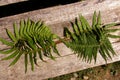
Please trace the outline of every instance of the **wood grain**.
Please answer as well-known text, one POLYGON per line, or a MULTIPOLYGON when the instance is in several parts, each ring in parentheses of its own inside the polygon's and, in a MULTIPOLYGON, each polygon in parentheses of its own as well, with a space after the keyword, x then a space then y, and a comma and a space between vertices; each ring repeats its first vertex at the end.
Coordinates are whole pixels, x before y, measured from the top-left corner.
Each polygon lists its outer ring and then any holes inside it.
POLYGON ((0 6, 6 5, 19 2, 26 1, 28 0, 0 0, 0 6))
MULTIPOLYGON (((120 22, 120 0, 102 0, 104 1, 96 0, 87 0, 81 2, 70 4, 62 6, 51 7, 49 8, 32 11, 25 13, 17 15, 6 17, 0 19, 0 37, 2 37, 6 39, 8 39, 8 38, 5 32, 4 28, 7 28, 13 31, 12 25, 14 22, 18 22, 17 23, 22 19, 27 19, 29 18, 35 21, 42 20, 47 24, 49 25, 52 31, 62 37, 63 33, 63 27, 68 26, 66 27, 70 27, 69 21, 72 21, 76 18, 74 17, 78 17, 78 14, 82 14, 84 16, 91 22, 93 12, 96 10, 97 12, 100 11, 101 11, 103 23, 105 24, 113 22, 120 22)), ((44 63, 40 61, 37 62, 40 64, 40 67, 35 67, 35 71, 33 72, 29 70, 26 75, 24 72, 24 64, 23 58, 14 66, 10 67, 6 66, 11 62, 9 61, 0 61, 0 79, 3 80, 19 80, 40 80, 65 74, 92 67, 98 66, 106 63, 104 61, 101 57, 98 52, 98 59, 96 64, 93 62, 90 64, 80 60, 75 56, 77 55, 73 55, 73 52, 69 49, 64 46, 66 45, 60 44, 57 46, 62 56, 57 58, 56 61, 54 61, 47 59, 47 63, 44 63)), ((111 63, 120 60, 120 47, 119 49, 120 43, 118 42, 116 43, 114 43, 113 46, 117 54, 117 56, 115 56, 114 55, 113 60, 108 60, 108 63, 111 63)), ((1 44, 0 45, 0 49, 5 49, 6 47, 5 45, 1 44)), ((112 42, 116 42, 118 40, 111 40, 112 42)), ((120 32, 118 32, 114 34, 120 34, 120 32)), ((1 59, 4 55, 0 55, 1 59)), ((30 65, 29 68, 30 70, 30 65)), ((119 25, 118 27, 120 27, 119 25)))

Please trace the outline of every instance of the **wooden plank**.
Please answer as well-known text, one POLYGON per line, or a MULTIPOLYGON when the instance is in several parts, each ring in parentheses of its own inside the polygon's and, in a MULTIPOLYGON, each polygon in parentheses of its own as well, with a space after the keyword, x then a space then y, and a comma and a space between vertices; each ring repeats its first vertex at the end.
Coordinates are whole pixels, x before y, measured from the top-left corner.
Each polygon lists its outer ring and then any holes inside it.
MULTIPOLYGON (((6 38, 7 40, 7 36, 5 32, 4 28, 8 28, 8 29, 12 30, 12 24, 15 22, 19 22, 21 18, 22 19, 27 19, 29 18, 35 21, 37 21, 41 19, 47 24, 51 26, 52 31, 62 37, 63 33, 63 26, 64 28, 67 24, 68 28, 70 26, 69 21, 71 21, 81 13, 82 14, 90 21, 94 11, 96 10, 99 11, 100 9, 103 19, 103 23, 105 24, 107 23, 120 21, 120 1, 116 0, 112 1, 113 0, 106 0, 102 2, 98 3, 99 0, 92 0, 90 1, 83 1, 82 3, 80 2, 76 3, 63 6, 59 6, 45 9, 38 10, 25 13, 17 15, 4 18, 1 18, 0 21, 0 37, 6 38), (103 6, 105 7, 100 7, 103 6), (4 37, 3 35, 4 33, 4 37)), ((1 47, 1 49, 5 48, 5 46, 1 47)))
MULTIPOLYGON (((35 21, 37 21, 41 19, 46 23, 51 26, 52 31, 60 35, 61 37, 62 35, 63 27, 67 25, 66 24, 69 26, 70 25, 68 25, 69 21, 74 20, 74 18, 78 16, 78 14, 82 14, 89 20, 91 20, 91 16, 95 10, 98 11, 100 10, 103 18, 103 22, 104 24, 106 23, 115 22, 119 21, 120 17, 120 8, 119 10, 120 6, 120 1, 118 0, 113 0, 115 1, 110 0, 106 0, 100 3, 97 2, 100 0, 93 0, 89 1, 83 1, 82 3, 80 2, 76 3, 63 6, 59 6, 45 9, 37 10, 29 12, 22 14, 17 15, 4 18, 1 18, 0 21, 0 30, 3 30, 0 33, 1 34, 5 34, 4 30, 3 29, 7 27, 8 28, 12 29, 12 24, 15 22, 19 22, 20 19, 25 19, 29 18, 35 21), (104 7, 101 7, 102 6, 104 7), (60 27, 62 28, 59 28, 60 27)), ((7 37, 5 36, 4 36, 5 38, 7 37)))
POLYGON ((28 0, 0 0, 0 6, 6 5, 19 2, 26 1, 28 0))
MULTIPOLYGON (((77 55, 72 54, 67 56, 61 57, 56 59, 56 61, 50 60, 47 61, 47 63, 44 63, 40 61, 38 62, 40 65, 40 67, 35 66, 37 67, 35 67, 35 71, 33 72, 29 70, 25 75, 24 70, 24 65, 20 63, 23 63, 23 60, 20 60, 15 66, 7 68, 9 67, 7 66, 6 66, 9 62, 2 61, 2 63, 0 60, 1 65, 0 66, 1 69, 0 70, 1 76, 0 74, 0 79, 3 80, 3 79, 5 80, 9 79, 10 80, 33 80, 33 79, 37 80, 41 80, 46 79, 50 77, 54 77, 56 76, 65 74, 81 70, 86 69, 92 67, 98 66, 106 63, 105 62, 101 57, 102 56, 98 55, 98 58, 96 63, 93 62, 90 64, 80 60, 75 56, 77 55)), ((120 43, 116 43, 114 44, 113 45, 115 50, 118 54, 112 58, 114 59, 112 60, 108 60, 108 63, 113 63, 111 62, 119 61, 120 59, 120 47, 119 49, 120 43)), ((29 68, 30 70, 30 65, 29 68)), ((66 51, 65 49, 64 51, 66 51)))
MULTIPOLYGON (((25 19, 29 18, 36 21, 40 19, 41 19, 51 26, 52 31, 62 37, 63 27, 67 25, 69 28, 69 21, 73 21, 75 17, 77 17, 79 13, 81 13, 90 21, 92 16, 91 16, 95 10, 99 11, 100 10, 102 15, 103 21, 104 24, 112 22, 116 22, 120 21, 120 0, 105 0, 101 2, 98 1, 100 0, 89 0, 81 2, 80 2, 63 6, 58 6, 45 9, 38 10, 21 14, 0 19, 0 37, 2 37, 8 39, 8 37, 6 36, 4 28, 8 28, 13 31, 12 26, 13 22, 17 21, 18 23, 20 19, 25 19)), ((59 44, 58 47, 59 50, 62 56, 57 58, 56 61, 53 61, 49 59, 45 59, 47 60, 47 63, 44 63, 40 61, 38 61, 40 65, 40 67, 36 67, 34 72, 28 71, 26 75, 24 72, 24 64, 21 63, 24 63, 23 58, 14 66, 10 67, 6 66, 7 65, 11 62, 9 61, 0 61, 0 79, 3 80, 3 79, 5 80, 9 79, 10 80, 34 80, 32 79, 38 80, 47 79, 45 78, 53 77, 64 74, 68 73, 73 72, 91 67, 97 66, 100 65, 105 64, 105 63, 101 57, 102 56, 98 55, 98 59, 96 64, 92 63, 91 64, 83 62, 76 57, 70 49, 66 48, 63 44, 59 44)), ((120 53, 119 55, 120 48, 118 47, 120 44, 120 43, 114 43, 113 45, 115 50, 118 55, 113 57, 113 60, 108 60, 108 63, 114 62, 120 60, 120 53)), ((3 49, 4 49, 7 47, 1 44, 0 43, 0 48, 3 49)), ((0 55, 0 59, 1 58, 5 55, 0 55)), ((119 34, 119 33, 120 32, 116 33, 119 34)), ((30 70, 30 65, 29 68, 30 70)))

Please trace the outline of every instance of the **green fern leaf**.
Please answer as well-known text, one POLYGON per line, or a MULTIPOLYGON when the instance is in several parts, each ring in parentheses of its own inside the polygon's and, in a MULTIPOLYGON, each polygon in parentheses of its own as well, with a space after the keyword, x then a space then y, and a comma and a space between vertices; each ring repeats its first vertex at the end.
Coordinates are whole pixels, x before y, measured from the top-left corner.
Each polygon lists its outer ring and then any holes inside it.
POLYGON ((43 22, 39 21, 36 23, 35 31, 37 31, 42 25, 43 27, 43 22))
POLYGON ((13 24, 14 29, 14 33, 17 40, 20 38, 19 35, 19 33, 18 28, 16 23, 13 24))
POLYGON ((82 23, 83 25, 84 23, 83 27, 87 27, 85 28, 89 31, 91 31, 91 28, 87 20, 81 15, 80 19, 82 23))
POLYGON ((15 64, 20 58, 22 54, 23 53, 18 53, 17 57, 11 62, 9 66, 11 66, 15 64))
POLYGON ((25 22, 26 21, 22 20, 20 22, 20 30, 19 31, 20 37, 23 37, 24 36, 23 32, 25 24, 25 22))
POLYGON ((78 19, 76 17, 75 22, 75 23, 78 28, 80 34, 81 32, 82 34, 83 30, 80 23, 78 19))
POLYGON ((4 50, 0 50, 0 54, 7 54, 11 53, 17 49, 14 48, 10 48, 12 49, 4 50))
POLYGON ((120 38, 120 36, 117 35, 107 34, 108 37, 113 38, 120 38))
POLYGON ((97 23, 96 16, 97 18, 96 12, 96 10, 93 15, 92 24, 92 26, 94 29, 97 23))
POLYGON ((104 48, 105 47, 101 46, 99 51, 101 56, 102 56, 105 61, 107 62, 107 58, 106 54, 104 50, 104 48))
POLYGON ((6 30, 7 34, 12 41, 16 42, 17 41, 14 35, 7 29, 6 30))
POLYGON ((78 35, 79 35, 78 27, 76 26, 77 25, 71 22, 72 27, 75 34, 78 35))
POLYGON ((37 65, 38 67, 37 60, 37 53, 35 52, 32 54, 34 55, 33 58, 35 65, 37 65))
POLYGON ((116 55, 115 51, 114 50, 110 41, 109 40, 108 38, 106 42, 107 48, 112 54, 112 55, 116 55))
POLYGON ((116 23, 109 23, 111 24, 107 24, 103 27, 105 28, 109 28, 117 25, 116 23))
MULTIPOLYGON (((108 33, 112 33, 120 30, 120 29, 105 29, 105 32, 108 33)), ((103 27, 103 29, 104 29, 104 28, 103 27)))
POLYGON ((100 26, 101 24, 101 17, 100 10, 97 18, 97 25, 100 26))
POLYGON ((32 55, 31 51, 29 54, 29 58, 31 65, 31 69, 33 72, 34 68, 34 64, 32 56, 32 55))
POLYGON ((81 25, 83 30, 86 32, 87 31, 87 27, 85 23, 82 15, 81 14, 80 19, 81 25))
POLYGON ((8 60, 13 58, 18 54, 18 50, 15 51, 10 55, 6 57, 1 59, 2 60, 8 60))
POLYGON ((12 42, 10 42, 2 38, 0 38, 0 41, 4 44, 8 46, 13 46, 15 44, 12 42))
POLYGON ((44 61, 45 62, 43 58, 43 56, 40 49, 39 48, 38 53, 40 60, 44 61))

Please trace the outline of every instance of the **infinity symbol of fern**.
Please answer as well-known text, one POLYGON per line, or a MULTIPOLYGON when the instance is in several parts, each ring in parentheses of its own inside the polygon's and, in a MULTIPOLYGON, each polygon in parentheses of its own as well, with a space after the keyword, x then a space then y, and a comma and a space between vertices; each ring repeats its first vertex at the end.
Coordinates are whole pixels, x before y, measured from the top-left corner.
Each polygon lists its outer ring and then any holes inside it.
POLYGON ((2 54, 6 54, 9 55, 1 60, 5 60, 14 59, 10 64, 9 66, 11 66, 15 64, 20 58, 23 54, 24 55, 25 71, 26 73, 27 69, 28 62, 30 62, 31 66, 31 69, 34 70, 34 64, 38 65, 37 62, 37 56, 39 56, 40 60, 44 61, 43 56, 45 56, 51 59, 55 60, 55 58, 52 54, 51 52, 53 52, 57 54, 58 55, 60 55, 56 47, 57 42, 62 42, 68 47, 72 49, 78 56, 80 58, 88 62, 91 62, 92 59, 94 59, 96 63, 97 55, 98 51, 104 59, 106 62, 107 60, 107 58, 112 58, 111 54, 115 56, 115 52, 112 47, 111 43, 108 38, 120 38, 120 36, 109 34, 118 30, 120 29, 112 29, 109 27, 115 26, 120 24, 114 24, 116 23, 109 24, 102 26, 101 22, 101 18, 100 11, 97 17, 96 12, 94 12, 92 23, 92 26, 90 26, 86 19, 81 15, 79 18, 81 20, 76 19, 75 22, 76 23, 71 23, 72 25, 73 31, 71 31, 67 28, 64 28, 64 39, 59 38, 56 34, 54 34, 50 31, 49 27, 45 25, 42 21, 34 22, 32 20, 28 19, 27 21, 21 20, 19 28, 19 30, 17 24, 14 24, 13 26, 14 30, 14 34, 12 33, 7 29, 6 30, 7 35, 8 35, 11 40, 12 41, 8 41, 2 38, 0 38, 0 41, 4 44, 10 47, 9 49, 5 50, 0 50, 1 55, 2 54), (61 39, 59 41, 55 42, 54 39, 55 38, 61 39))

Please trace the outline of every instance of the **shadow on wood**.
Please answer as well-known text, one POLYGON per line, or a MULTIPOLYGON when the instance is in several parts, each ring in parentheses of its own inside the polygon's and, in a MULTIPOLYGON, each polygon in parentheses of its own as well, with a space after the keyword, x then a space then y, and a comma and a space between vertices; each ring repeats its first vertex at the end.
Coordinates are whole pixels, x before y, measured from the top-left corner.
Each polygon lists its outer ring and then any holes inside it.
POLYGON ((76 2, 80 0, 28 0, 30 1, 26 1, 12 4, 1 6, 0 5, 0 9, 2 12, 0 14, 0 18, 3 17, 4 17, 8 16, 22 13, 35 10, 43 8, 45 8, 58 5, 64 5, 70 3, 76 2))

